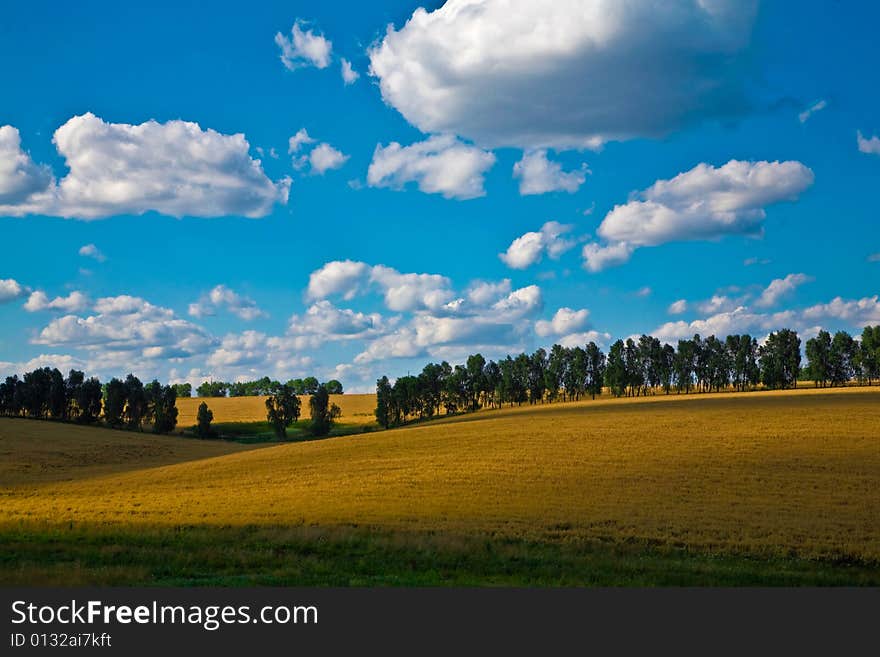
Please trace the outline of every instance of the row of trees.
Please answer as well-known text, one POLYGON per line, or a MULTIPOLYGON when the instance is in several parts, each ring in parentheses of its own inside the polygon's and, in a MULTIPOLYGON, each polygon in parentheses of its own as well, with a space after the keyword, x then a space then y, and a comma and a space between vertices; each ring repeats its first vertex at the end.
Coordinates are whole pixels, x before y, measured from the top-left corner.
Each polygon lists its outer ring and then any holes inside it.
POLYGON ((880 378, 880 325, 864 327, 860 340, 855 339, 845 331, 837 331, 833 337, 826 331, 820 331, 817 336, 808 340, 805 345, 805 352, 809 362, 803 373, 803 379, 814 381, 815 385, 820 387, 842 385, 854 379, 865 380, 870 385, 874 379, 880 378))
MULTIPOLYGON (((287 429, 293 423, 297 422, 301 413, 301 401, 295 389, 291 386, 285 384, 280 386, 275 392, 266 399, 267 419, 279 439, 285 439, 287 429)), ((335 421, 341 414, 340 408, 334 403, 330 402, 330 387, 326 384, 319 384, 311 395, 309 402, 310 407, 311 421, 310 432, 315 436, 323 436, 328 435, 335 421)))
MULTIPOLYGON (((754 389, 760 384, 771 389, 795 387, 801 375, 801 340, 794 330, 784 329, 770 334, 762 345, 749 334, 729 335, 723 341, 713 336, 678 340, 676 347, 649 335, 614 342, 606 355, 594 342, 571 348, 555 345, 550 349, 488 362, 479 354, 469 356, 464 365, 428 363, 420 374, 400 377, 392 384, 386 375, 377 380, 376 420, 384 427, 396 426, 413 419, 427 419, 444 412, 448 414, 504 405, 576 400, 586 395, 594 398, 605 389, 615 396, 637 396, 675 390, 680 393, 754 389)), ((865 328, 860 341, 840 331, 832 339, 825 331, 807 342, 807 353, 810 363, 803 371, 819 384, 847 382, 855 378, 870 383, 877 378, 880 358, 880 326, 865 328), (827 353, 827 364, 818 356, 827 353)))
MULTIPOLYGON (((196 388, 197 397, 220 397, 265 396, 274 395, 284 386, 288 387, 297 395, 313 395, 323 385, 327 388, 329 394, 343 394, 343 385, 336 379, 320 384, 317 378, 311 377, 292 379, 283 384, 268 377, 264 377, 258 380, 232 383, 209 381, 203 383, 196 388)), ((191 396, 192 388, 190 384, 177 384, 178 396, 191 396), (183 394, 185 390, 188 394, 183 394)))
POLYGON ((145 385, 131 373, 123 380, 114 377, 105 386, 95 377, 86 379, 82 371, 71 370, 66 379, 57 368, 44 367, 24 374, 20 380, 17 375, 7 378, 0 385, 0 415, 17 416, 92 424, 102 418, 109 427, 142 430, 144 424, 149 424, 155 433, 168 433, 176 427, 178 411, 176 405, 177 394, 174 387, 160 384, 157 380, 145 385))

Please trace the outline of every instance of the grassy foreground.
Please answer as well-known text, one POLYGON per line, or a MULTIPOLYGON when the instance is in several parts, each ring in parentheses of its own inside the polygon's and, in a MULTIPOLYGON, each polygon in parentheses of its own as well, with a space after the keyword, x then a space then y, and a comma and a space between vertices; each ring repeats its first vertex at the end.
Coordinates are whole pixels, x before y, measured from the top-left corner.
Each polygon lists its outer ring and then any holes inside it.
MULTIPOLYGON (((19 462, 52 461, 54 468, 17 469, 14 478, 0 465, 0 583, 137 584, 534 584, 538 585, 765 584, 880 584, 880 392, 877 388, 612 400, 489 411, 397 430, 252 449, 227 443, 228 452, 139 464, 137 457, 94 469, 77 454, 92 448, 84 436, 73 438, 67 425, 0 420, 0 453, 15 454, 19 462), (10 425, 38 425, 45 435, 20 437, 10 425)), ((208 441, 152 438, 213 450, 220 446, 208 441)), ((141 439, 138 434, 120 433, 119 446, 141 439)), ((91 429, 95 436, 116 433, 91 429)))

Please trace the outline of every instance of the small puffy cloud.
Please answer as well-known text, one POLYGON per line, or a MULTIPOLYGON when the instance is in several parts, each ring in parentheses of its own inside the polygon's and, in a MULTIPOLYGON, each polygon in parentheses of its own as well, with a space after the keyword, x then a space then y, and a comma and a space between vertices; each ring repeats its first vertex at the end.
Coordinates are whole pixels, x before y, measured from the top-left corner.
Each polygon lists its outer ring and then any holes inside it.
POLYGON ((24 305, 24 309, 29 312, 36 312, 50 310, 54 310, 66 312, 80 312, 86 309, 89 304, 89 300, 87 296, 81 292, 77 291, 73 291, 67 297, 58 297, 51 299, 47 296, 45 292, 37 290, 32 293, 24 305))
POLYGON ((484 307, 511 293, 511 283, 510 279, 504 279, 498 282, 480 281, 473 282, 467 291, 467 300, 475 306, 484 307))
POLYGON ((636 297, 644 298, 650 296, 652 293, 652 288, 648 286, 644 286, 639 289, 634 293, 636 297))
POLYGON ((4 207, 26 206, 30 203, 37 201, 39 196, 49 190, 54 185, 54 179, 48 167, 35 164, 29 155, 21 149, 20 133, 15 127, 8 125, 0 126, 0 214, 4 213, 4 207))
POLYGON ((545 223, 539 231, 526 233, 513 241, 505 253, 499 254, 500 259, 509 267, 513 269, 524 269, 540 261, 545 253, 553 259, 557 259, 564 253, 575 246, 577 241, 563 237, 572 230, 574 226, 551 221, 545 223))
POLYGON ((106 257, 98 248, 95 244, 91 243, 83 246, 78 250, 78 254, 84 257, 88 257, 100 262, 106 261, 106 257))
POLYGON ((743 260, 743 266, 765 265, 770 264, 771 260, 770 259, 754 257, 750 257, 743 260))
POLYGON ((722 312, 728 312, 733 310, 741 305, 739 301, 722 294, 716 294, 709 299, 697 304, 697 309, 701 314, 708 315, 716 314, 722 312))
POLYGON ((394 311, 411 311, 420 309, 439 310, 453 298, 450 280, 445 276, 434 274, 412 273, 401 273, 392 268, 381 265, 377 265, 372 268, 369 281, 376 283, 383 292, 386 307, 394 311))
POLYGON ((586 164, 577 171, 563 172, 561 163, 549 161, 546 148, 524 152, 522 159, 514 164, 513 171, 513 177, 519 179, 519 191, 521 195, 535 195, 558 191, 564 191, 570 193, 576 192, 585 181, 587 172, 586 164))
POLYGON ((590 272, 626 262, 636 248, 657 245, 675 241, 716 240, 728 235, 761 235, 766 214, 765 207, 774 203, 795 199, 813 183, 814 176, 811 170, 799 162, 749 162, 732 160, 719 168, 703 163, 669 180, 659 180, 625 204, 616 206, 606 215, 596 233, 607 242, 605 246, 595 243, 586 245, 584 249, 585 266, 590 272))
POLYGON ((289 138, 289 144, 288 153, 293 154, 297 153, 303 145, 313 144, 316 141, 310 136, 305 128, 301 128, 297 133, 289 138))
POLYGON ((216 286, 196 302, 189 304, 188 311, 189 315, 198 318, 215 315, 218 309, 224 308, 241 319, 249 321, 269 316, 258 307, 255 301, 234 291, 223 284, 216 286))
POLYGON ((326 142, 322 142, 312 149, 308 157, 312 172, 322 176, 328 170, 341 168, 350 157, 326 142))
POLYGON ((558 309, 551 320, 540 320, 535 323, 535 331, 539 336, 544 337, 554 335, 558 336, 577 332, 586 326, 589 316, 589 310, 585 309, 575 310, 567 307, 563 307, 558 309))
MULTIPOLYGON (((108 123, 90 113, 72 118, 56 130, 53 140, 69 171, 57 184, 53 180, 46 189, 22 199, 21 182, 14 198, 6 193, 7 203, 0 198, 0 214, 16 216, 41 214, 90 220, 121 214, 142 214, 151 210, 174 217, 189 216, 209 217, 239 215, 255 218, 267 215, 276 203, 287 203, 290 182, 289 177, 274 183, 266 176, 259 161, 250 157, 248 143, 243 134, 225 135, 210 129, 204 130, 197 124, 178 120, 161 123, 152 120, 138 125, 108 123)), ((0 196, 3 188, 3 174, 0 168, 0 196)))
POLYGON ((556 342, 562 346, 567 348, 582 347, 591 342, 601 345, 607 345, 610 341, 612 336, 608 333, 604 333, 593 330, 573 333, 560 337, 556 342))
POLYGON ((828 104, 826 100, 823 99, 816 102, 803 111, 798 116, 799 122, 802 124, 806 123, 811 117, 814 114, 826 108, 828 104))
POLYGON ((341 309, 336 307, 327 300, 321 300, 310 306, 303 315, 294 315, 290 318, 288 333, 292 335, 314 335, 323 341, 330 340, 363 338, 372 333, 380 332, 383 328, 383 317, 377 313, 367 314, 347 309, 341 309))
POLYGON ((682 314, 686 312, 688 308, 688 304, 685 299, 681 299, 676 301, 669 305, 667 309, 667 313, 671 315, 677 315, 682 314))
POLYGON ((494 154, 460 141, 451 135, 431 136, 426 140, 405 146, 393 141, 387 147, 377 143, 367 175, 367 182, 371 187, 401 189, 410 183, 415 183, 420 191, 427 193, 438 193, 449 199, 465 200, 485 196, 484 176, 496 161, 494 154))
POLYGON ((24 286, 14 279, 0 279, 0 303, 6 303, 20 298, 24 296, 28 293, 28 289, 24 286))
POLYGON ((634 251, 633 247, 624 242, 614 243, 606 246, 602 246, 594 242, 583 245, 582 254, 584 261, 583 265, 585 269, 592 272, 597 272, 615 266, 622 264, 628 261, 634 251))
POLYGON ((360 291, 371 268, 365 263, 348 260, 328 262, 319 269, 314 271, 310 275, 307 291, 307 297, 312 300, 325 298, 336 295, 340 295, 347 300, 354 298, 360 291))
POLYGON ((857 142, 859 151, 863 153, 880 155, 880 137, 876 136, 873 136, 869 138, 865 138, 860 131, 857 134, 857 142))
POLYGON ((871 254, 867 257, 867 261, 870 262, 880 262, 880 252, 872 254, 871 254))
POLYGON ((345 85, 347 86, 352 84, 358 80, 360 76, 358 72, 354 70, 350 61, 344 58, 341 58, 341 74, 345 85))
POLYGON ((774 306, 783 298, 792 292, 799 286, 812 280, 813 278, 802 273, 790 274, 781 279, 774 279, 763 291, 759 297, 755 302, 754 305, 761 308, 766 308, 774 306))
POLYGON ((308 164, 313 174, 322 175, 328 170, 341 168, 350 157, 326 142, 320 143, 305 154, 297 155, 302 151, 304 146, 308 146, 315 143, 316 139, 310 136, 306 129, 302 128, 296 134, 289 138, 288 152, 294 156, 293 167, 300 170, 308 164))
POLYGON ((369 343, 366 349, 355 357, 354 362, 358 364, 365 364, 380 360, 392 358, 412 358, 425 355, 425 347, 417 344, 415 331, 407 328, 377 339, 369 343))
POLYGON ((743 90, 743 62, 757 8, 757 0, 671 0, 661 3, 650 0, 556 0, 547 3, 530 0, 449 0, 433 12, 418 7, 400 30, 389 24, 385 36, 369 50, 370 73, 378 79, 382 98, 424 133, 453 133, 488 147, 579 149, 597 147, 606 141, 658 136, 703 119, 722 118, 747 112, 750 106, 743 90))
POLYGON ((490 310, 498 317, 510 321, 540 311, 543 307, 543 297, 541 289, 536 285, 531 285, 526 287, 515 290, 492 305, 490 310))
POLYGON ((297 18, 291 29, 290 38, 279 32, 275 34, 275 42, 281 50, 280 58, 285 67, 291 71, 305 67, 312 66, 322 69, 330 65, 332 53, 332 42, 325 38, 322 34, 313 32, 311 29, 303 30, 305 23, 297 18))

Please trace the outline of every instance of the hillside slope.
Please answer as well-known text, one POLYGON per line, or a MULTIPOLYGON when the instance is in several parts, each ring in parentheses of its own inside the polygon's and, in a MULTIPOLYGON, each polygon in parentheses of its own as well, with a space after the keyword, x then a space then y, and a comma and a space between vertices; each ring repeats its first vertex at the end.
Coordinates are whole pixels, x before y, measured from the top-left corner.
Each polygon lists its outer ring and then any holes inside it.
MULTIPOLYGON (((365 526, 386 530, 505 537, 544 541, 647 541, 708 551, 880 561, 880 389, 872 389, 597 401, 490 411, 396 430, 244 451, 225 445, 209 458, 167 465, 144 461, 142 469, 41 484, 37 495, 5 479, 0 521, 34 520, 165 525, 266 525, 365 526)), ((201 447, 209 443, 166 438, 201 447)), ((119 434, 119 444, 132 439, 131 434, 119 434)))

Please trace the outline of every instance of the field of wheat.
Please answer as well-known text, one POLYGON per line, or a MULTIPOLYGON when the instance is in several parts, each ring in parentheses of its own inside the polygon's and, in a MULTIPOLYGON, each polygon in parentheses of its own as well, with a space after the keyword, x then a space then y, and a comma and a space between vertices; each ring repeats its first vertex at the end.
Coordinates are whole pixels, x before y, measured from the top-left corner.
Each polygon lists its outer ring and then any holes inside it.
MULTIPOLYGON (((176 439, 206 453, 194 461, 188 451, 180 463, 145 462, 139 469, 121 463, 117 473, 84 471, 69 482, 37 475, 27 481, 19 467, 11 481, 2 470, 0 523, 42 520, 57 522, 150 525, 370 527, 385 530, 517 538, 541 541, 646 541, 702 551, 880 562, 880 389, 864 389, 612 399, 487 411, 402 429, 243 451, 237 447, 176 439)), ((16 453, 19 462, 44 460, 37 437, 18 437, 16 427, 31 424, 54 433, 54 451, 82 450, 81 438, 66 426, 7 420, 0 424, 4 454, 16 453)), ((90 430, 124 448, 146 438, 134 434, 90 430)))
MULTIPOLYGON (((197 410, 201 402, 206 402, 214 415, 214 423, 238 423, 261 422, 266 420, 265 396, 251 397, 187 398, 177 398, 178 413, 178 428, 189 428, 196 423, 197 410)), ((340 407, 342 413, 338 422, 345 424, 369 424, 373 422, 376 403, 375 394, 345 394, 331 396, 331 402, 340 407)), ((309 396, 301 396, 302 419, 309 419, 309 396)))

